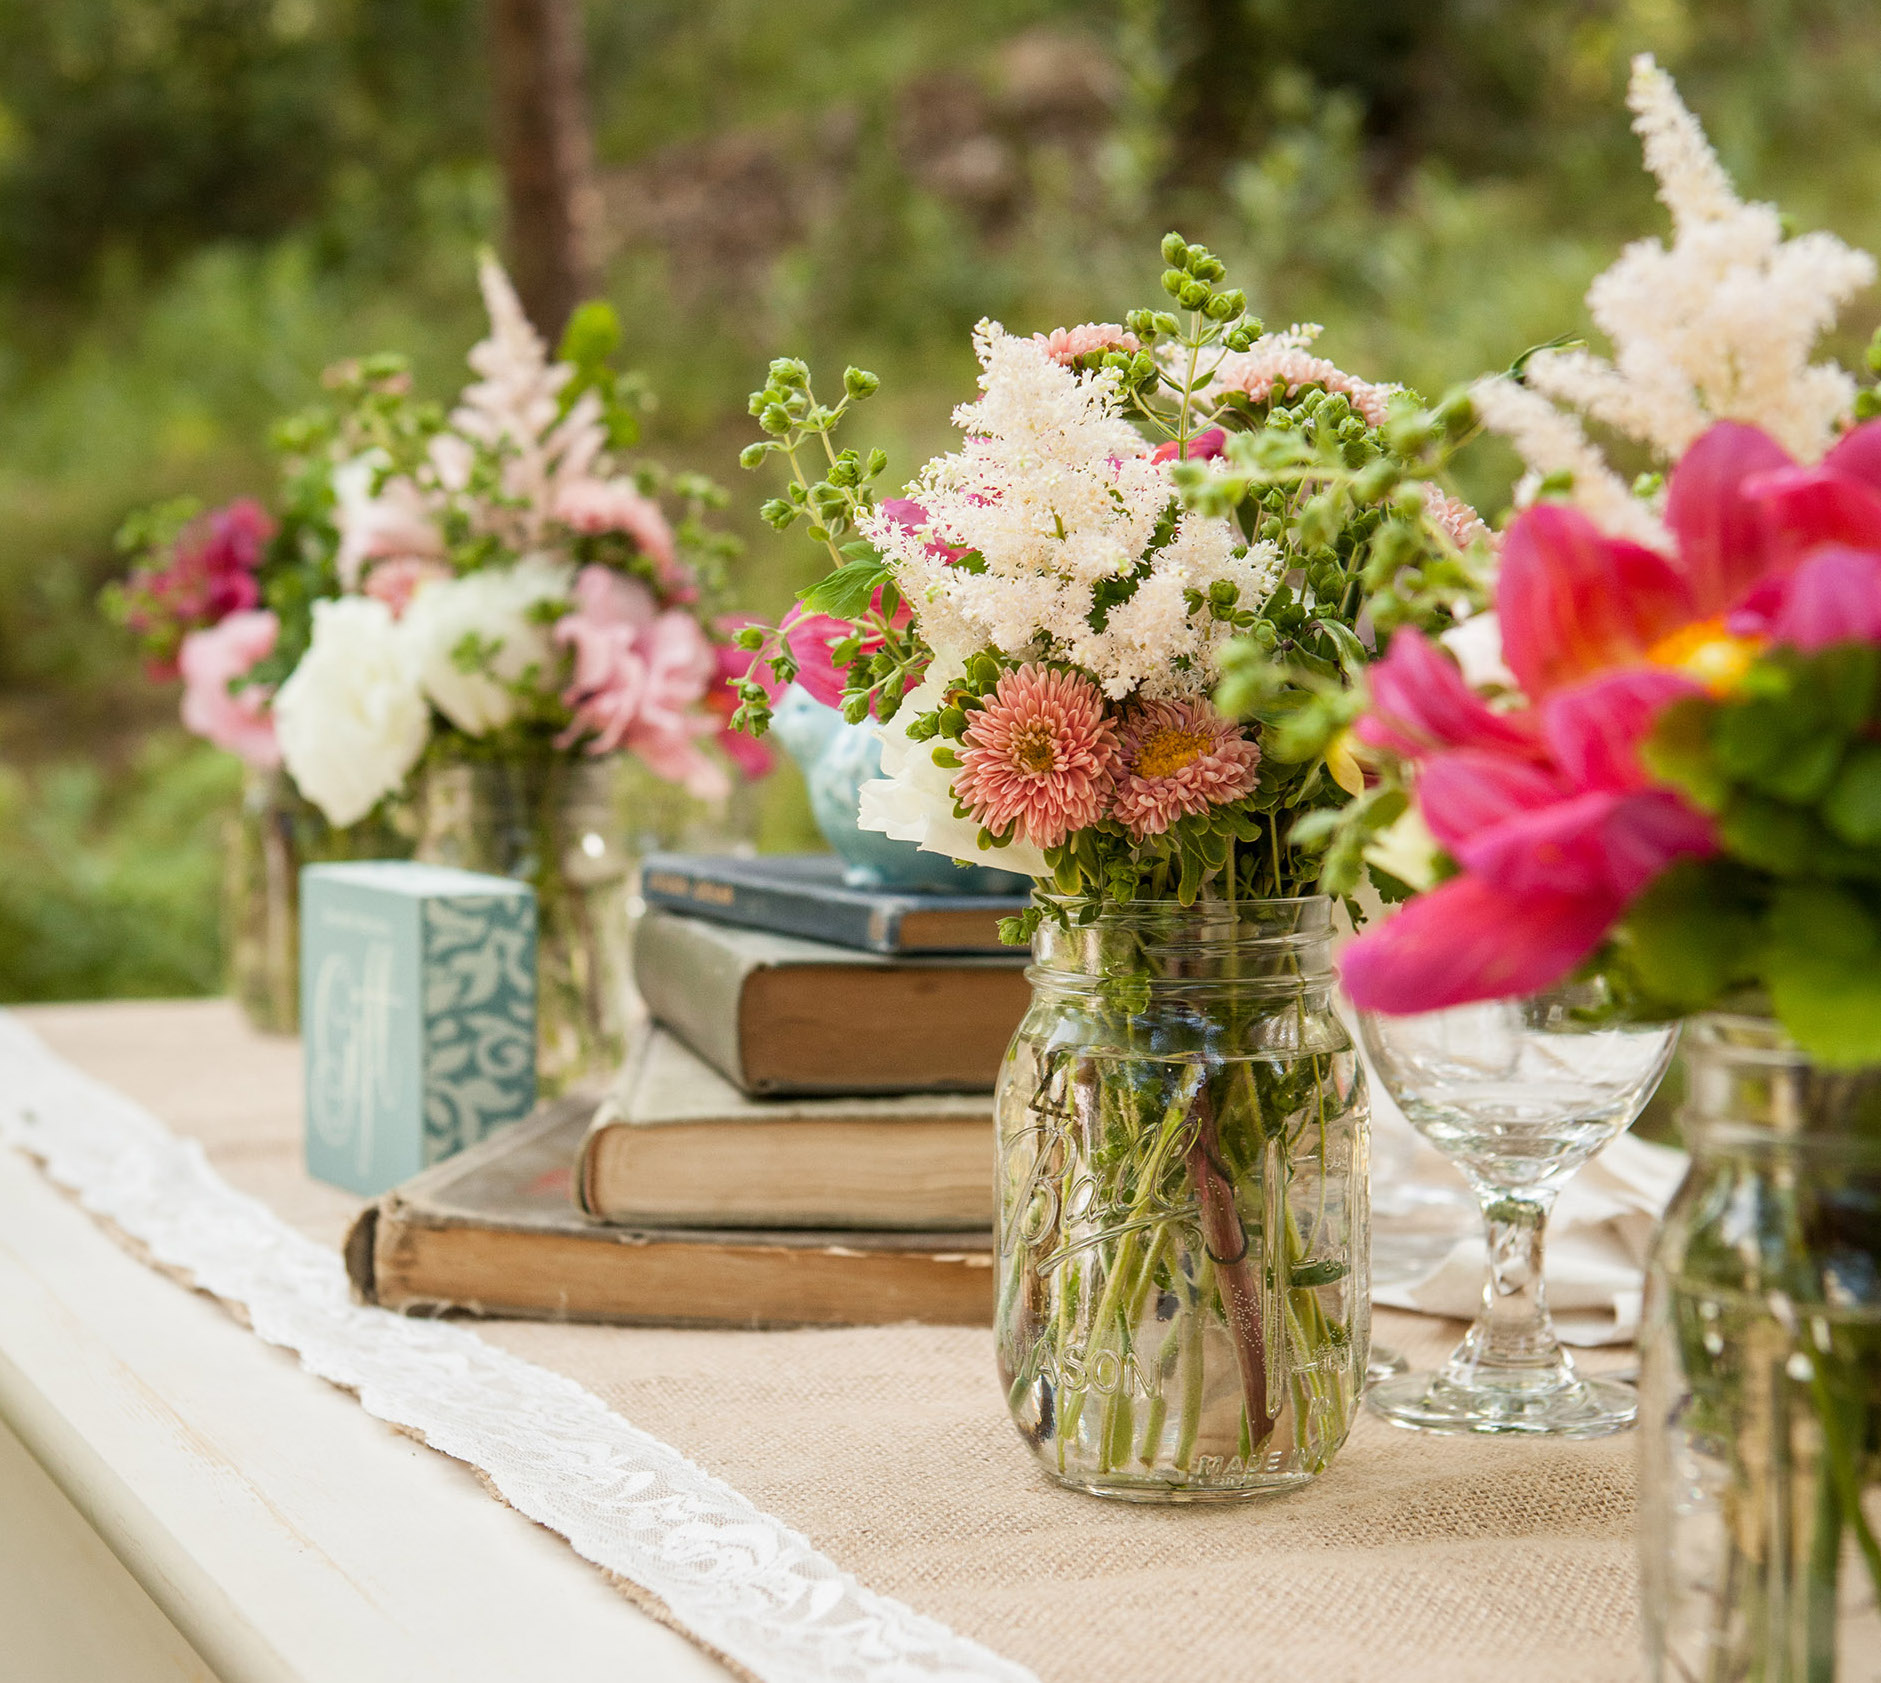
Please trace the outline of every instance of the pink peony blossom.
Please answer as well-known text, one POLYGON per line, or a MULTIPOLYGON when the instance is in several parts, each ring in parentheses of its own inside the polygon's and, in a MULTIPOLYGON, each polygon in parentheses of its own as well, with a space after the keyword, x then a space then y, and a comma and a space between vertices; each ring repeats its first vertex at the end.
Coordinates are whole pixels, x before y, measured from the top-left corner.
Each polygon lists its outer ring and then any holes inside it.
POLYGON ((721 798, 730 786, 722 768, 700 749, 699 738, 713 734, 717 721, 702 704, 719 665, 699 622, 681 608, 661 610, 646 584, 596 564, 581 568, 573 588, 576 609, 557 623, 555 636, 574 650, 574 676, 562 699, 574 715, 557 743, 566 747, 587 737, 587 752, 598 755, 624 749, 637 755, 659 776, 681 784, 699 798, 721 798))
POLYGON ((1204 700, 1148 700, 1131 707, 1122 717, 1117 770, 1110 813, 1126 826, 1135 842, 1166 831, 1176 819, 1238 800, 1254 789, 1260 750, 1204 700))
POLYGON ((672 529, 658 502, 641 494, 631 480, 582 478, 562 486, 555 494, 552 517, 576 531, 592 535, 612 531, 626 534, 653 564, 657 580, 666 593, 684 602, 697 599, 697 584, 679 559, 672 529))
POLYGON ((1069 365, 1090 354, 1115 349, 1134 353, 1140 349, 1140 340, 1116 323, 1090 323, 1071 328, 1056 328, 1048 334, 1034 334, 1034 341, 1044 346, 1047 355, 1062 365, 1069 365))
POLYGON ((1226 434, 1223 428, 1216 427, 1206 429, 1187 440, 1180 448, 1176 440, 1166 440, 1152 452, 1151 459, 1156 462, 1166 462, 1181 458, 1187 460, 1204 460, 1218 458, 1225 452, 1226 434))
POLYGON ((180 644, 179 666, 185 685, 180 718, 187 729, 260 769, 277 766, 281 758, 269 705, 271 691, 256 685, 232 692, 230 685, 247 674, 274 649, 279 629, 277 617, 268 610, 246 610, 228 614, 215 626, 189 633, 180 644))
POLYGON ((1676 859, 1715 852, 1713 823, 1672 790, 1651 786, 1637 753, 1666 704, 1683 695, 1729 692, 1767 641, 1811 650, 1846 641, 1881 642, 1881 422, 1852 430, 1816 468, 1800 469, 1758 428, 1716 423, 1679 460, 1667 491, 1666 520, 1678 546, 1672 557, 1603 534, 1579 511, 1549 503, 1524 510, 1505 535, 1497 601, 1505 661, 1532 705, 1518 713, 1496 714, 1469 692, 1450 663, 1413 632, 1400 632, 1373 671, 1373 710, 1359 725, 1360 738, 1419 759, 1418 798, 1426 823, 1464 870, 1349 947, 1342 967, 1349 993, 1362 1008, 1409 1013, 1549 987, 1590 954, 1635 896, 1676 859))
POLYGON ((1068 835, 1097 821, 1109 789, 1117 757, 1116 730, 1097 687, 1079 674, 1030 665, 1006 673, 968 725, 954 792, 979 824, 998 835, 1014 829, 1020 838, 1041 849, 1060 846, 1068 835))
POLYGON ((451 568, 443 562, 416 556, 402 556, 378 562, 367 574, 362 593, 386 604, 395 619, 401 616, 418 590, 430 582, 453 577, 451 568))
POLYGON ((127 625, 147 638, 157 653, 151 663, 155 677, 175 676, 174 655, 185 633, 215 625, 228 615, 257 608, 261 597, 256 573, 277 525, 256 500, 244 498, 194 519, 180 532, 165 566, 140 571, 127 586, 127 625))

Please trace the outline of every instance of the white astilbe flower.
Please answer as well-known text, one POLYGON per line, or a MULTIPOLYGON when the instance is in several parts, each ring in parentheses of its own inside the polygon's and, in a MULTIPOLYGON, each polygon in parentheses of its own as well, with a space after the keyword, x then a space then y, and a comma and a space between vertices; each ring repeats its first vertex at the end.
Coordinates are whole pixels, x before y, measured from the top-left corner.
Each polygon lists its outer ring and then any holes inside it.
POLYGON ((893 567, 901 592, 915 605, 930 644, 993 648, 1020 658, 1053 653, 1082 665, 1116 699, 1143 685, 1158 693, 1198 690, 1214 682, 1211 656, 1223 633, 1205 607, 1192 613, 1183 593, 1225 578, 1238 586, 1242 607, 1257 608, 1272 588, 1275 558, 1264 548, 1251 557, 1231 523, 1184 513, 1167 545, 1149 554, 1157 527, 1174 500, 1167 464, 1157 463, 1123 414, 1116 375, 1108 369, 1086 374, 1056 362, 1040 342, 1010 335, 996 323, 982 322, 975 332, 983 396, 953 416, 967 435, 959 452, 931 460, 909 491, 927 513, 927 524, 910 526, 884 513, 865 521, 862 529, 893 567), (1127 600, 1116 601, 1102 630, 1092 625, 1100 587, 1120 597, 1117 582, 1138 574, 1148 564, 1127 600), (950 561, 947 549, 977 552, 979 571, 950 561))
POLYGON ((1631 492, 1584 433, 1577 417, 1556 407, 1546 397, 1503 375, 1476 382, 1470 393, 1485 426, 1509 438, 1529 470, 1514 488, 1518 507, 1532 501, 1543 478, 1564 472, 1571 477, 1571 501, 1602 529, 1654 548, 1668 548, 1669 536, 1651 507, 1631 492))
MULTIPOLYGON (((597 393, 585 392, 559 420, 560 392, 574 373, 572 365, 550 361, 545 343, 528 320, 507 275, 494 257, 486 253, 480 263, 480 285, 491 323, 490 335, 471 349, 467 361, 481 379, 465 388, 450 421, 455 432, 501 454, 503 490, 522 506, 489 510, 489 517, 518 548, 537 544, 558 492, 588 476, 607 440, 597 393)), ((434 469, 443 488, 451 489, 451 462, 433 452, 434 469)))
MULTIPOLYGON (((1526 385, 1649 446, 1662 461, 1674 461, 1713 422, 1728 419, 1758 425, 1806 463, 1822 456, 1851 412, 1856 386, 1844 369, 1808 359, 1845 300, 1875 279, 1875 259, 1822 231, 1785 241, 1776 207, 1742 202, 1670 78, 1647 54, 1635 58, 1628 97, 1644 154, 1674 225, 1670 246, 1655 238, 1635 242, 1591 287, 1586 299, 1593 319, 1612 344, 1611 361, 1584 350, 1543 350, 1529 360, 1526 385)), ((1490 426, 1513 434, 1528 466, 1541 475, 1571 463, 1532 456, 1523 438, 1546 445, 1540 421, 1504 402, 1490 426)), ((1599 520, 1595 504, 1611 504, 1610 489, 1575 468, 1574 500, 1599 520)))

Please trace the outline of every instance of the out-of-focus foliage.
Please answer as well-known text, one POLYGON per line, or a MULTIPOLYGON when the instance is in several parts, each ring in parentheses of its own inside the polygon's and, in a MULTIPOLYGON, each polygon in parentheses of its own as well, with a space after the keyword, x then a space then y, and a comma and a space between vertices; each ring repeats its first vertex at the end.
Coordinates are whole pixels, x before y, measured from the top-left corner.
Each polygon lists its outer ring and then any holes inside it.
MULTIPOLYGON (((1881 13, 1867 0, 899 0, 588 0, 591 99, 606 207, 610 293, 662 405, 646 419, 650 447, 732 483, 744 398, 776 350, 877 368, 887 381, 875 418, 896 482, 948 435, 947 409, 971 390, 970 324, 989 313, 1020 330, 1117 315, 1157 271, 1156 240, 1177 223, 1228 260, 1267 321, 1324 320, 1324 353, 1363 374, 1436 392, 1581 322, 1580 293, 1625 240, 1663 228, 1620 98, 1629 54, 1650 49, 1672 70, 1747 195, 1779 199, 1797 221, 1881 249, 1881 13)), ((409 354, 421 392, 454 391, 478 326, 473 251, 501 234, 479 0, 33 0, 0 9, 0 763, 0 1000, 214 985, 214 806, 233 781, 200 758, 141 746, 175 711, 93 607, 125 511, 167 496, 266 493, 268 423, 314 396, 324 364, 381 348, 409 354)), ((748 514, 740 594, 753 609, 777 608, 809 562, 748 514)), ((801 796, 782 778, 764 801, 763 838, 807 842, 801 796)), ((1465 487, 1493 513, 1512 464, 1492 446, 1462 459, 1465 487)), ((1871 297, 1844 322, 1851 356, 1881 314, 1871 297)))

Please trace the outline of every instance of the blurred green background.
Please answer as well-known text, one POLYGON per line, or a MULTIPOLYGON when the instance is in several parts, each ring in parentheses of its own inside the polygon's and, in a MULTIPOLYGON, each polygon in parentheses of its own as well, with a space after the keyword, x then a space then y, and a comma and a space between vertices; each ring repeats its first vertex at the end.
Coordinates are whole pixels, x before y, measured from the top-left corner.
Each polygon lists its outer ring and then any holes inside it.
MULTIPOLYGON (((1105 318, 1155 297, 1158 236, 1171 225, 1216 246, 1269 322, 1322 320, 1326 353, 1358 372, 1436 392, 1581 322, 1580 293, 1627 239, 1662 230, 1621 101, 1628 56, 1649 49, 1673 70, 1747 195, 1778 199, 1796 222, 1881 247, 1881 9, 1859 0, 877 0, 588 0, 587 98, 601 185, 607 287, 658 395, 648 448, 727 483, 748 549, 736 581, 747 607, 776 610, 817 566, 809 546, 757 523, 758 486, 736 468, 746 395, 777 351, 875 367, 887 384, 870 417, 900 479, 948 435, 948 408, 971 390, 970 324, 988 313, 1021 330, 1105 318)), ((408 352, 429 395, 453 393, 480 325, 472 256, 503 233, 484 0, 37 0, 0 9, 0 1001, 209 991, 219 984, 217 847, 239 768, 174 725, 175 693, 146 682, 127 643, 94 609, 124 513, 161 496, 269 493, 268 422, 311 397, 326 363, 379 348, 408 352)), ((758 803, 761 839, 776 846, 808 837, 800 795, 787 774, 758 803)), ((1466 489, 1497 510, 1512 463, 1485 448, 1465 463, 1466 489)), ((1844 322, 1844 351, 1877 325, 1872 298, 1844 322)))

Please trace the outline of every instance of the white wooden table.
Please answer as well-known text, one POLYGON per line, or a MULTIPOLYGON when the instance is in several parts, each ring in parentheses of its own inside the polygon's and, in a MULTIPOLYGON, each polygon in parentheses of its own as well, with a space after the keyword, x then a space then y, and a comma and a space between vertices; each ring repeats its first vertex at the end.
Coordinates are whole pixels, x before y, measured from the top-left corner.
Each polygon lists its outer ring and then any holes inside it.
POLYGON ((723 1680, 732 1674, 630 1604, 562 1542, 487 1495, 468 1469, 390 1430, 239 1325, 223 1308, 144 1267, 18 1154, 0 1145, 0 1683, 581 1683, 588 1679, 723 1680))

